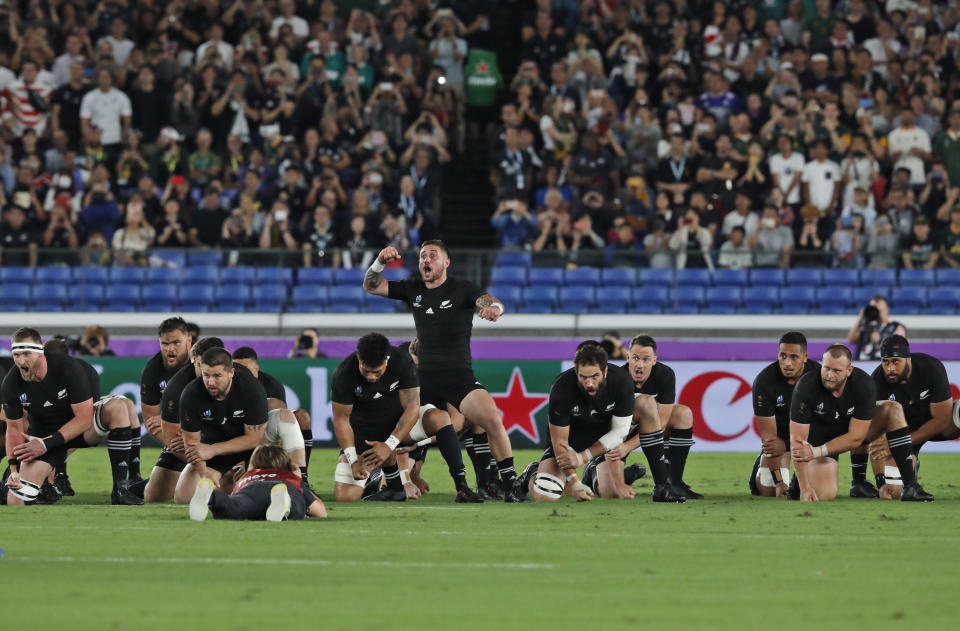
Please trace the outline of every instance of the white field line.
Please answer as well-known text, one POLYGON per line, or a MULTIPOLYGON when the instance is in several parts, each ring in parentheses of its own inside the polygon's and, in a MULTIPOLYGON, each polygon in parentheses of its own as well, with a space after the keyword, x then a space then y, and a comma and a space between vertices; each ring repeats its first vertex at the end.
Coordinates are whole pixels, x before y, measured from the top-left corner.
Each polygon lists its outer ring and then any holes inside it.
POLYGON ((288 566, 329 566, 354 567, 419 568, 496 569, 519 569, 542 570, 556 568, 553 564, 510 562, 498 563, 476 562, 387 561, 369 561, 318 559, 286 559, 195 557, 140 558, 136 557, 80 557, 58 556, 25 556, 5 555, 0 562, 53 563, 67 563, 142 564, 207 565, 227 564, 231 565, 288 566))

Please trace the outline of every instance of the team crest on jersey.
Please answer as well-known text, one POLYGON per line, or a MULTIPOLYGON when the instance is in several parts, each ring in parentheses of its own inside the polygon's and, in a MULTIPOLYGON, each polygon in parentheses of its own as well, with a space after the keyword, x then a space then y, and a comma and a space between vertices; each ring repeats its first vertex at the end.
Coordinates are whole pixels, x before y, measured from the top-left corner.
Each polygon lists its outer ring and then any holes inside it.
POLYGON ((452 304, 450 300, 443 300, 439 306, 440 309, 447 309, 452 308, 452 304))
POLYGON ((605 411, 610 411, 615 407, 615 403, 611 403, 606 406, 605 411))
POLYGON ((851 407, 847 410, 847 415, 852 415, 854 411, 855 407, 855 406, 851 407))
POLYGON ((393 391, 398 387, 399 381, 394 381, 396 382, 391 383, 388 390, 393 391))

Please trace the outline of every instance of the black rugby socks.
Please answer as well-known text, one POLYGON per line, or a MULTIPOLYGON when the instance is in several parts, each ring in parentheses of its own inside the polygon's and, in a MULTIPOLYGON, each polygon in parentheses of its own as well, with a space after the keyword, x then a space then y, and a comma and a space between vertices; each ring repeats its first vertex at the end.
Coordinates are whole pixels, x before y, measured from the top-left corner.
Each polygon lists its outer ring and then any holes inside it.
POLYGON ((437 432, 436 437, 437 445, 442 455, 448 466, 449 473, 459 488, 461 481, 463 486, 467 486, 464 466, 460 449, 457 435, 451 424, 443 427, 437 432))
POLYGON ((497 468, 505 490, 513 489, 513 484, 517 477, 514 468, 514 461, 513 457, 509 457, 497 462, 497 468))
POLYGON ((389 465, 384 464, 381 467, 383 474, 386 480, 386 486, 391 489, 403 492, 403 485, 400 478, 399 468, 397 464, 389 465))
POLYGON ((907 426, 902 428, 887 432, 886 435, 890 451, 900 472, 902 482, 905 487, 916 482, 916 477, 911 458, 912 454, 912 443, 910 430, 907 426))
POLYGON ((301 430, 304 443, 305 457, 306 465, 309 466, 310 459, 313 445, 313 440, 312 429, 301 430))
POLYGON ((467 450, 473 463, 478 487, 489 485, 490 478, 488 474, 488 464, 490 457, 490 452, 487 433, 473 435, 467 439, 467 450))
POLYGON ((108 451, 115 488, 126 482, 128 477, 128 460, 130 455, 131 443, 131 427, 122 427, 109 430, 108 436, 108 451))
POLYGON ((851 451, 850 456, 852 476, 852 483, 866 482, 867 463, 869 459, 869 455, 866 453, 858 453, 854 451, 851 451))
POLYGON ((128 475, 130 480, 137 480, 141 478, 140 461, 140 452, 141 444, 140 427, 130 428, 131 434, 131 438, 128 465, 128 475))
POLYGON ((664 461, 664 443, 662 430, 658 430, 647 434, 639 434, 640 445, 645 456, 646 456, 655 485, 659 485, 667 482, 668 475, 666 465, 664 461))
POLYGON ((679 484, 683 481, 683 475, 687 458, 691 447, 694 443, 693 436, 693 428, 686 429, 670 429, 669 445, 667 451, 667 458, 669 462, 669 474, 672 482, 679 484))

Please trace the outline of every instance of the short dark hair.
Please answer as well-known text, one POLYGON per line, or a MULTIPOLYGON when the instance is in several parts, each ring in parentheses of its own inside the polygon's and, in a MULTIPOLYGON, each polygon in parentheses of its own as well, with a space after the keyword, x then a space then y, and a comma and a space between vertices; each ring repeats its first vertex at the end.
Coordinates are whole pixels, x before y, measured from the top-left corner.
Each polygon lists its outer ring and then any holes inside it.
POLYGON ((186 333, 189 337, 190 331, 187 322, 180 316, 168 318, 162 321, 158 328, 158 337, 171 332, 180 331, 186 333))
POLYGON ((370 332, 359 338, 357 345, 357 355, 360 361, 366 366, 371 367, 380 366, 386 361, 389 354, 390 343, 387 337, 377 332, 370 332))
POLYGON ((803 333, 796 331, 788 331, 781 336, 779 340, 779 344, 792 344, 799 345, 804 353, 807 349, 807 339, 803 333))
POLYGON ((848 362, 852 362, 852 355, 850 350, 845 344, 836 343, 829 346, 825 351, 825 355, 828 354, 832 357, 836 358, 847 357, 848 362))
POLYGON ((201 364, 212 367, 221 366, 228 370, 232 369, 233 362, 229 352, 222 348, 208 348, 201 356, 201 364))
POLYGON ((195 343, 191 350, 192 357, 200 357, 208 350, 216 348, 224 349, 224 343, 219 337, 207 337, 201 339, 195 343))
POLYGON ((62 354, 67 355, 69 354, 69 350, 65 341, 61 338, 52 338, 43 344, 43 350, 44 354, 62 354))
POLYGON ((446 246, 442 240, 437 239, 425 240, 421 245, 420 248, 421 251, 424 247, 433 246, 437 247, 441 249, 445 255, 449 257, 449 252, 446 246))
POLYGON ((639 346, 652 348, 655 354, 657 351, 657 344, 653 337, 647 334, 640 334, 635 336, 631 339, 630 346, 631 347, 635 345, 639 346))
POLYGON ((236 349, 233 353, 232 358, 235 360, 251 359, 258 362, 258 356, 256 352, 252 347, 246 346, 241 346, 236 349))
POLYGON ((14 341, 31 341, 41 345, 42 342, 42 338, 38 330, 31 327, 22 327, 14 332, 11 338, 14 341))
POLYGON ((196 323, 192 322, 186 322, 188 332, 191 336, 193 340, 199 340, 201 332, 200 327, 196 323))
POLYGON ((608 357, 607 353, 600 344, 592 340, 580 344, 575 353, 574 358, 574 365, 577 367, 588 365, 597 365, 602 369, 606 367, 608 362, 608 357))

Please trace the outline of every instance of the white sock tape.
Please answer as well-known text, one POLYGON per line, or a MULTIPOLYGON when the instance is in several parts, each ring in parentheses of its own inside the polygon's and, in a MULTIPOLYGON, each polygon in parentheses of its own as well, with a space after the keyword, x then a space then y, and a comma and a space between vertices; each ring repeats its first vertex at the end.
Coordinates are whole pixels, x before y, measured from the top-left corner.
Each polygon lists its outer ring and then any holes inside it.
POLYGON ((405 469, 400 469, 400 478, 403 485, 407 484, 411 482, 409 471, 405 469))
POLYGON ((884 472, 885 484, 892 485, 902 486, 903 484, 900 472, 897 466, 884 466, 884 472))
POLYGON ((772 473, 771 469, 763 467, 758 468, 759 485, 766 487, 771 488, 775 486, 775 482, 772 473))

